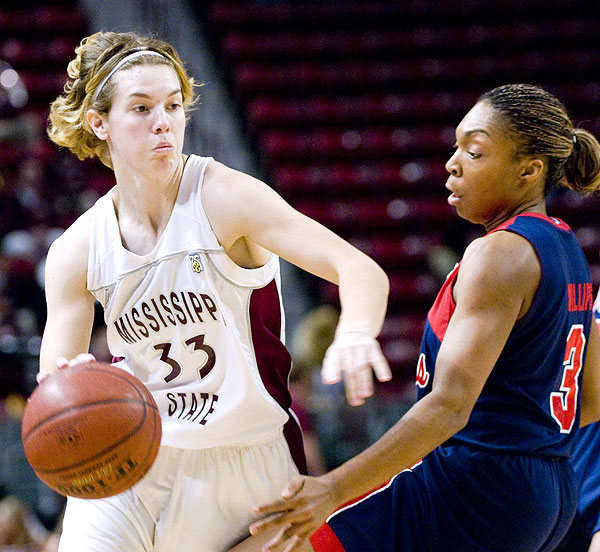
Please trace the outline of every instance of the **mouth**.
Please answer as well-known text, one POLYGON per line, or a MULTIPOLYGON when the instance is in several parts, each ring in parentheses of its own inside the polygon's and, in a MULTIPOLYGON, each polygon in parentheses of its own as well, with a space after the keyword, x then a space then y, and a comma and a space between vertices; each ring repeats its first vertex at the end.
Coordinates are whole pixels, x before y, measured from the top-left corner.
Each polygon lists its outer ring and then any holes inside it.
POLYGON ((454 193, 451 193, 447 200, 447 201, 451 206, 455 206, 459 203, 460 199, 461 198, 454 193))
POLYGON ((154 146, 153 151, 160 152, 168 152, 173 150, 174 149, 172 144, 168 142, 162 142, 155 147, 154 146))
POLYGON ((448 184, 445 185, 445 186, 447 190, 451 192, 450 196, 448 197, 447 202, 452 206, 456 206, 456 204, 460 201, 460 197, 454 192, 448 184))

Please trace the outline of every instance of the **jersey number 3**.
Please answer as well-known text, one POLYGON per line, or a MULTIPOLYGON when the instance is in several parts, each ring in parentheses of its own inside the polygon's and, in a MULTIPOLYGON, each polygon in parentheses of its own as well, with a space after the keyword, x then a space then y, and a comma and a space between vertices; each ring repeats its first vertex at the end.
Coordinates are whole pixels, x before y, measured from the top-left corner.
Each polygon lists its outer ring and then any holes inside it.
MULTIPOLYGON (((206 363, 198 369, 199 380, 205 378, 212 370, 215 365, 216 357, 214 349, 210 346, 204 343, 204 334, 193 337, 185 341, 185 345, 192 347, 192 351, 203 351, 207 357, 206 363)), ((154 349, 162 351, 160 360, 171 366, 171 371, 167 376, 163 378, 166 383, 170 382, 181 374, 182 370, 181 365, 174 359, 169 356, 171 347, 171 343, 162 343, 154 346, 154 349)))
POLYGON ((571 327, 567 340, 563 365, 564 367, 560 391, 552 392, 550 398, 550 409, 553 417, 559 425, 561 433, 570 433, 574 423, 576 415, 578 393, 579 389, 578 377, 583 365, 583 356, 586 340, 583 329, 583 325, 576 324, 571 327))

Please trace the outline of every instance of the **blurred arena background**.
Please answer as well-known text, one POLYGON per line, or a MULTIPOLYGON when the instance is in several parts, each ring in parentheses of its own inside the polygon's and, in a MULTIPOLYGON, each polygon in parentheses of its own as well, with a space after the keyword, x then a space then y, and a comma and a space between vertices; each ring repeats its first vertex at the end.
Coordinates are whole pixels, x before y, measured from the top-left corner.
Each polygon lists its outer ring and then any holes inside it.
MULTIPOLYGON (((19 418, 24 399, 34 387, 40 339, 45 317, 43 263, 48 246, 62 230, 114 184, 111 172, 96 161, 79 162, 73 155, 52 145, 44 133, 49 103, 61 92, 72 51, 82 38, 98 30, 152 32, 173 43, 196 80, 203 83, 201 101, 190 122, 185 151, 209 156, 263 179, 299 210, 323 223, 376 259, 392 279, 389 312, 380 340, 395 376, 391 383, 380 386, 380 404, 398 406, 412 400, 415 363, 426 312, 447 272, 479 230, 461 221, 446 204, 444 163, 452 152, 455 126, 483 91, 511 81, 543 85, 564 101, 576 124, 600 135, 600 12, 597 0, 374 0, 216 1, 152 0, 3 0, 0 6, 0 496, 18 496, 31 506, 46 529, 54 529, 63 501, 38 482, 25 461, 20 447, 19 418)), ((600 280, 600 198, 583 198, 561 189, 549 199, 549 212, 566 220, 575 229, 590 262, 595 286, 600 280)), ((290 340, 308 312, 321 305, 336 305, 336 288, 284 265, 284 296, 290 340)), ((102 321, 99 315, 93 350, 104 355, 102 321)), ((393 419, 392 414, 366 435, 374 439, 393 419)))

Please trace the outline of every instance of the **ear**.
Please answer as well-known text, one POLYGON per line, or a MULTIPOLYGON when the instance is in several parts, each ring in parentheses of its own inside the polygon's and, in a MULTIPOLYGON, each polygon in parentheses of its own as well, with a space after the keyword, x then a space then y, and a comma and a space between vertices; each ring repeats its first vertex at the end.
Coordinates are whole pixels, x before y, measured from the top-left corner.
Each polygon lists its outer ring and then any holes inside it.
POLYGON ((545 163, 540 159, 529 159, 524 161, 521 167, 519 175, 523 184, 535 182, 543 176, 544 171, 545 167, 545 163))
POLYGON ((108 137, 108 130, 107 130, 104 117, 97 111, 94 109, 89 109, 86 113, 86 117, 87 121, 95 135, 101 140, 106 140, 108 137))

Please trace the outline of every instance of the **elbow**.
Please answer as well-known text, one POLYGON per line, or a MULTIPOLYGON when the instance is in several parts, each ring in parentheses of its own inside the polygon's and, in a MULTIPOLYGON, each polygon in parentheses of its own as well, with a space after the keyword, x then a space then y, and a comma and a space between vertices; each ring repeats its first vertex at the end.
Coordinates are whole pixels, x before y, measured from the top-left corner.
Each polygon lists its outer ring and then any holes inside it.
POLYGON ((449 425, 448 429, 450 433, 448 437, 450 437, 457 433, 464 428, 467 424, 469 420, 472 408, 467 408, 463 405, 460 406, 456 405, 452 408, 448 408, 447 413, 449 425))
POLYGON ((378 265, 379 271, 381 275, 382 281, 382 285, 384 286, 386 293, 386 295, 389 295, 390 289, 390 283, 389 278, 383 269, 378 265))
POLYGON ((452 392, 448 389, 445 390, 443 401, 444 401, 444 415, 448 418, 449 431, 451 431, 451 436, 464 428, 467 424, 478 396, 470 393, 465 386, 461 386, 452 392))
MULTIPOLYGON (((437 414, 436 418, 439 422, 439 427, 444 434, 443 436, 444 440, 449 438, 464 428, 468 423, 473 407, 473 403, 459 394, 454 396, 444 395, 440 393, 435 397, 437 405, 436 406, 437 414)), ((435 391, 429 395, 435 395, 435 391)))
POLYGON ((373 260, 369 259, 372 265, 373 273, 372 282, 384 293, 386 298, 389 296, 390 289, 390 285, 389 278, 384 270, 373 260))
POLYGON ((346 259, 347 262, 338 269, 338 284, 347 279, 352 279, 355 283, 357 275, 359 275, 361 284, 371 292, 376 294, 387 302, 390 290, 390 283, 389 278, 386 273, 377 262, 363 252, 356 250, 357 255, 346 259))

